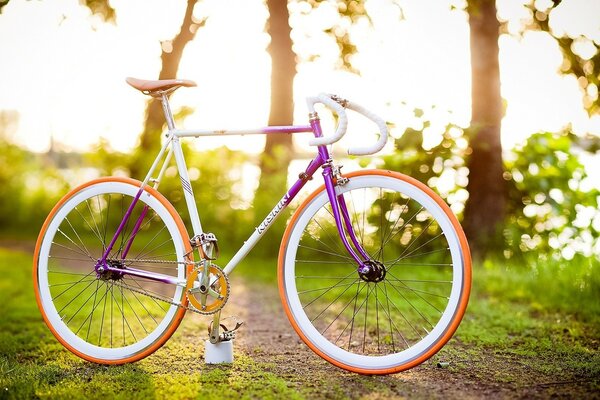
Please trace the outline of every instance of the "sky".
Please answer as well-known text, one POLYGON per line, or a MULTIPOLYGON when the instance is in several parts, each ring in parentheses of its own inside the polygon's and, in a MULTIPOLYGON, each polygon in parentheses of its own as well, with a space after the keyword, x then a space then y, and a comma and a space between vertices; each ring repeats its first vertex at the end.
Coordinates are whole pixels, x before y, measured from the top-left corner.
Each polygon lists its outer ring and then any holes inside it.
MULTIPOLYGON (((34 151, 47 151, 52 138, 65 149, 85 150, 104 137, 117 150, 126 151, 134 147, 142 127, 146 97, 125 84, 125 76, 155 79, 160 69, 161 43, 173 37, 178 32, 185 6, 185 1, 147 0, 112 0, 117 16, 116 24, 104 23, 75 0, 12 0, 0 14, 0 110, 16 110, 19 115, 18 126, 10 138, 34 151)), ((295 51, 301 55, 322 54, 314 61, 300 63, 295 83, 295 124, 306 124, 305 97, 321 92, 336 93, 367 106, 395 124, 393 135, 399 136, 406 127, 417 124, 411 112, 414 107, 423 108, 432 121, 431 138, 449 121, 467 127, 470 117, 470 85, 469 32, 466 12, 449 9, 449 1, 398 1, 402 11, 389 0, 369 0, 366 4, 373 23, 359 22, 350 32, 359 50, 352 62, 361 72, 360 76, 335 70, 336 44, 321 31, 331 26, 336 11, 326 3, 309 16, 302 15, 302 5, 290 4, 295 51)), ((266 125, 269 111, 270 58, 266 50, 270 39, 263 30, 268 14, 265 4, 258 0, 203 0, 193 12, 197 18, 210 17, 185 50, 178 77, 195 80, 199 87, 180 89, 172 98, 172 108, 192 107, 194 111, 183 123, 184 128, 254 128, 266 125)), ((539 130, 556 131, 570 123, 576 133, 600 134, 600 116, 588 117, 582 106, 582 97, 575 77, 557 74, 563 59, 556 44, 546 33, 532 32, 521 37, 503 35, 500 40, 502 95, 506 102, 506 112, 502 127, 502 143, 507 149, 539 130)), ((556 27, 570 33, 583 33, 600 41, 600 0, 570 0, 556 17, 556 27)), ((195 140, 198 148, 227 144, 230 148, 257 153, 263 148, 264 137, 252 137, 244 140, 215 138, 195 140)), ((524 10, 519 0, 498 1, 498 16, 511 20, 508 30, 516 31, 524 10)), ((348 137, 342 147, 364 138, 365 124, 351 121, 348 137)), ((304 147, 309 138, 295 138, 304 147)))

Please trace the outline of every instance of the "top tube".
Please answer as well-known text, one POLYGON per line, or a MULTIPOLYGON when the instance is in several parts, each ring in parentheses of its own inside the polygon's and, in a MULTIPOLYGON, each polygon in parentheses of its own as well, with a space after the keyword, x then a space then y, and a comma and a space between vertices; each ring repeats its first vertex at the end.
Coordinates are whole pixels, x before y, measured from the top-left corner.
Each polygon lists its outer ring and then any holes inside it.
POLYGON ((222 136, 238 136, 262 134, 287 134, 307 132, 313 132, 311 125, 299 125, 297 126, 271 126, 255 129, 220 130, 198 130, 194 129, 190 130, 185 130, 175 129, 170 131, 175 137, 199 137, 222 136))

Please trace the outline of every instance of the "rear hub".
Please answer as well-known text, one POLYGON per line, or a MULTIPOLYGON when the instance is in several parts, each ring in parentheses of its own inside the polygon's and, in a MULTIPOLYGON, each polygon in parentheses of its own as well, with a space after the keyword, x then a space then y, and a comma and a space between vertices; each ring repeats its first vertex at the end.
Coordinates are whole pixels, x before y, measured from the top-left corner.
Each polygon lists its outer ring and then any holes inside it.
POLYGON ((97 274, 97 278, 106 281, 110 280, 114 280, 113 281, 122 279, 124 274, 119 271, 115 271, 114 269, 124 270, 126 268, 123 261, 117 260, 106 260, 106 264, 111 268, 111 271, 101 266, 96 268, 97 274))

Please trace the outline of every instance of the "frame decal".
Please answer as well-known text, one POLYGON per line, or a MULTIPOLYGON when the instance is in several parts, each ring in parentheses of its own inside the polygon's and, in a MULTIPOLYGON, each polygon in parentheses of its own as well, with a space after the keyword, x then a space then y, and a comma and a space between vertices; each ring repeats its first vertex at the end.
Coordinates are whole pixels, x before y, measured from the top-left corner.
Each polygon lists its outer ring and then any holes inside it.
POLYGON ((278 215, 287 205, 290 198, 289 192, 284 195, 284 196, 267 216, 256 229, 259 234, 261 234, 265 232, 273 221, 275 220, 278 215))
POLYGON ((190 182, 186 181, 183 177, 180 177, 181 182, 184 189, 186 191, 191 195, 193 194, 190 182))

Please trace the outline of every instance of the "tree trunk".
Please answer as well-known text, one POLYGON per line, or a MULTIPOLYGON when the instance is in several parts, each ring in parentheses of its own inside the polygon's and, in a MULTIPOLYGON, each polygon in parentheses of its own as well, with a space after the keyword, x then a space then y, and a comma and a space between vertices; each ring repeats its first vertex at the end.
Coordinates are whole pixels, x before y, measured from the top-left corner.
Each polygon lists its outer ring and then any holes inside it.
POLYGON ((474 254, 479 258, 483 257, 496 247, 504 220, 507 192, 503 174, 502 151, 500 139, 502 112, 498 55, 499 23, 496 14, 495 0, 470 1, 468 9, 469 15, 472 79, 472 115, 470 131, 470 146, 472 150, 468 163, 469 173, 468 191, 469 198, 465 208, 464 227, 474 254))
MULTIPOLYGON (((267 25, 267 32, 272 38, 268 49, 272 60, 271 85, 271 100, 269 120, 269 125, 291 125, 293 121, 293 85, 296 72, 296 56, 292 49, 291 30, 289 23, 289 14, 286 0, 268 0, 267 5, 270 16, 267 25)), ((283 190, 286 186, 288 167, 293 155, 293 144, 291 135, 281 134, 267 135, 264 152, 261 156, 259 165, 261 170, 261 175, 255 199, 256 220, 260 223, 274 204, 272 195, 284 194, 283 190)), ((279 233, 276 228, 269 234, 274 235, 279 233)))
MULTIPOLYGON (((134 161, 130 167, 130 174, 134 177, 141 179, 140 173, 148 168, 147 159, 155 157, 160 147, 160 135, 166 122, 164 116, 160 99, 151 98, 147 104, 145 121, 139 144, 134 161)), ((178 69, 185 46, 194 39, 197 29, 203 25, 205 21, 195 22, 193 16, 193 9, 198 0, 188 0, 180 31, 171 42, 170 51, 166 51, 165 47, 163 47, 161 58, 161 69, 158 79, 169 79, 176 78, 178 69)))
MULTIPOLYGON (((270 16, 269 17, 267 31, 271 38, 268 50, 272 60, 271 85, 271 99, 269 119, 269 125, 292 125, 294 107, 293 100, 293 84, 296 71, 296 56, 292 49, 291 30, 289 23, 289 14, 286 0, 268 0, 267 4, 270 16)), ((267 135, 264 154, 260 161, 261 173, 261 185, 270 180, 269 176, 287 167, 292 157, 293 144, 291 135, 277 135, 267 135)))

